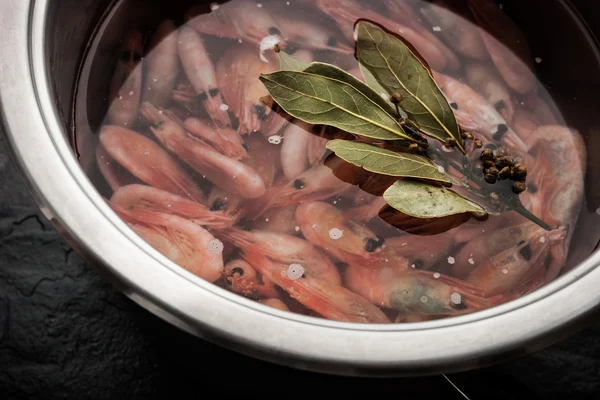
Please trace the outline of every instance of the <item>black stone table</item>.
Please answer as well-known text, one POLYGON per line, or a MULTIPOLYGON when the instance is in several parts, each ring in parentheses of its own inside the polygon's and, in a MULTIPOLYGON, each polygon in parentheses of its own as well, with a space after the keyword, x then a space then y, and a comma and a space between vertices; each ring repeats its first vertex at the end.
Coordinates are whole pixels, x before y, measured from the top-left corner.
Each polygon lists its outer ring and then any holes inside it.
MULTIPOLYGON (((166 398, 179 393, 186 397, 221 394, 234 396, 307 394, 389 393, 401 398, 427 398, 431 395, 446 399, 462 398, 443 377, 411 379, 363 379, 327 376, 293 370, 258 361, 221 348, 186 334, 157 318, 131 301, 99 277, 59 236, 39 212, 7 152, 0 134, 0 399, 129 399, 166 398)), ((471 399, 519 398, 536 399, 585 399, 600 398, 600 323, 567 340, 538 353, 482 370, 450 376, 471 399)))

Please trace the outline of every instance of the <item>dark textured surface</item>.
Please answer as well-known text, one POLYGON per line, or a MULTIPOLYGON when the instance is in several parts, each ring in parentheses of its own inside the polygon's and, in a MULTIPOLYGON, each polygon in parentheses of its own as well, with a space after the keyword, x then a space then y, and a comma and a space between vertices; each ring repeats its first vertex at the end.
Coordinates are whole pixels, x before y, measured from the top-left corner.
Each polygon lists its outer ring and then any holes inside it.
MULTIPOLYGON (((286 396, 278 388, 283 382, 289 391, 317 393, 323 387, 336 390, 343 394, 357 392, 387 392, 403 396, 443 395, 445 399, 459 398, 443 378, 378 380, 329 377, 282 368, 230 352, 181 332, 142 309, 101 279, 59 236, 39 212, 10 159, 0 134, 0 399, 66 399, 164 398, 175 391, 200 396, 208 390, 220 390, 223 394, 242 395, 267 391, 286 396)), ((472 398, 568 398, 575 399, 597 398, 600 394, 600 325, 596 325, 564 342, 537 353, 484 370, 453 376, 472 398)))

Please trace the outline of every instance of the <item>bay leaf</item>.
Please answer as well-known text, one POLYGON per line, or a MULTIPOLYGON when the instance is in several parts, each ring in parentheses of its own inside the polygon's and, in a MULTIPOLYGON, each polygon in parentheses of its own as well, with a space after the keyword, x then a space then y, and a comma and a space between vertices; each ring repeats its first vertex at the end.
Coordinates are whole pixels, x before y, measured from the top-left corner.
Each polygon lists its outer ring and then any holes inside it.
POLYGON ((387 111, 382 98, 366 85, 341 69, 330 65, 319 63, 313 63, 304 71, 277 71, 267 74, 261 74, 259 78, 263 83, 273 98, 285 112, 298 119, 311 124, 329 125, 350 133, 381 140, 396 140, 400 137, 415 142, 403 129, 395 118, 387 111))
POLYGON ((483 216, 487 214, 485 210, 475 203, 467 199, 444 187, 440 187, 417 181, 401 179, 397 181, 387 189, 383 196, 387 203, 393 208, 407 215, 418 218, 439 218, 458 214, 471 213, 477 216, 483 216))
POLYGON ((456 140, 457 146, 461 152, 465 152, 458 122, 454 113, 446 98, 434 79, 428 67, 423 63, 418 55, 402 40, 373 22, 360 19, 355 26, 357 34, 357 50, 356 55, 361 66, 368 70, 381 86, 390 94, 399 93, 403 98, 399 105, 408 115, 408 119, 412 122, 425 134, 442 142, 450 138, 456 140))
POLYGON ((302 71, 309 67, 310 64, 284 52, 281 49, 278 53, 280 64, 280 70, 302 71))
POLYGON ((442 172, 427 158, 419 155, 413 154, 395 152, 366 143, 336 139, 328 142, 326 147, 334 152, 339 157, 348 162, 361 167, 368 171, 384 175, 425 179, 447 183, 452 183, 449 176, 442 172))

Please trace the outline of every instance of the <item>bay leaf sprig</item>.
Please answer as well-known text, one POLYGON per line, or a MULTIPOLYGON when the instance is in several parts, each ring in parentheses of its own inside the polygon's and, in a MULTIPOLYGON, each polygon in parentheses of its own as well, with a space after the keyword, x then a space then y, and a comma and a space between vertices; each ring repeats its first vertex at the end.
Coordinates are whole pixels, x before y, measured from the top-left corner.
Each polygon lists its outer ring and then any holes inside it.
POLYGON ((436 82, 427 64, 410 43, 376 23, 359 19, 355 24, 356 56, 364 81, 333 65, 319 62, 306 63, 284 52, 276 46, 275 51, 279 54, 280 70, 260 76, 273 101, 292 117, 310 124, 330 126, 355 135, 361 140, 330 140, 326 146, 339 158, 374 174, 399 178, 382 195, 391 209, 410 218, 423 221, 424 230, 434 220, 444 221, 454 216, 465 222, 469 214, 479 219, 507 210, 514 210, 547 230, 552 230, 544 221, 527 211, 516 195, 498 201, 497 194, 488 190, 484 181, 478 177, 466 149, 481 148, 481 142, 461 130, 453 110, 436 82), (447 147, 459 150, 463 162, 455 163, 447 154, 430 145, 425 137, 431 138, 447 147), (463 177, 458 179, 437 164, 440 160, 463 177), (459 184, 458 191, 451 188, 459 184))

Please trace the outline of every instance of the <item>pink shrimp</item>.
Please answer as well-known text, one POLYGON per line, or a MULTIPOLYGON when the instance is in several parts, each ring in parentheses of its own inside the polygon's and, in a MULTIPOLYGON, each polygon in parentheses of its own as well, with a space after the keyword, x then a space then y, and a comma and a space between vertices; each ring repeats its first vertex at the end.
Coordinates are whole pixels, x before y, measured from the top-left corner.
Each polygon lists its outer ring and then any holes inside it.
POLYGON ((214 185, 213 186, 210 191, 208 199, 208 207, 213 211, 220 211, 229 218, 230 218, 233 224, 237 223, 243 215, 243 204, 244 200, 241 196, 232 194, 227 192, 218 186, 214 185))
POLYGON ((510 90, 493 69, 486 65, 474 63, 471 63, 465 66, 465 73, 468 84, 485 98, 489 104, 493 105, 496 110, 509 124, 513 121, 514 107, 515 102, 511 97, 510 90))
POLYGON ((256 171, 261 177, 268 188, 275 182, 278 172, 281 168, 278 146, 269 143, 268 140, 258 133, 247 135, 245 140, 248 150, 248 159, 244 162, 256 171))
POLYGON ((178 42, 178 50, 183 68, 191 84, 210 117, 218 127, 230 126, 231 122, 227 110, 221 107, 224 103, 216 78, 214 66, 208 54, 201 37, 191 28, 187 26, 182 26, 179 31, 178 42))
POLYGON ((263 218, 255 220, 252 224, 252 229, 295 236, 300 234, 298 226, 296 222, 296 211, 297 205, 293 204, 285 207, 272 209, 263 214, 263 218))
POLYGON ((350 218, 334 206, 323 202, 309 202, 299 206, 296 211, 296 219, 301 231, 306 239, 315 245, 320 247, 337 259, 347 263, 361 259, 373 259, 376 254, 380 252, 385 245, 384 239, 378 236, 369 229, 350 218))
POLYGON ((267 7, 257 7, 256 3, 250 0, 242 0, 234 2, 220 4, 208 14, 202 14, 202 10, 206 5, 193 6, 186 12, 185 19, 188 25, 194 28, 198 33, 244 40, 259 46, 265 38, 269 38, 271 42, 278 43, 282 48, 286 47, 283 38, 287 36, 285 27, 279 24, 267 7))
POLYGON ((247 158, 247 150, 244 142, 239 133, 228 127, 219 128, 218 126, 210 125, 199 119, 191 116, 184 121, 184 126, 188 132, 204 140, 225 155, 234 159, 239 160, 247 158))
POLYGON ((263 103, 262 99, 270 96, 269 92, 259 78, 260 74, 274 72, 278 67, 273 63, 266 63, 261 60, 258 54, 249 46, 245 44, 233 44, 218 61, 216 73, 218 85, 223 88, 223 94, 229 107, 239 120, 239 126, 238 131, 242 134, 248 134, 260 130, 262 122, 266 120, 272 112, 271 108, 263 103))
POLYGON ((122 127, 111 125, 104 125, 99 133, 100 144, 109 155, 113 159, 141 181, 151 186, 200 202, 205 201, 206 196, 182 166, 154 141, 134 131, 122 127))
POLYGON ((523 141, 527 141, 527 139, 531 133, 535 131, 541 124, 535 115, 519 107, 515 112, 513 121, 512 126, 514 130, 519 136, 523 141))
POLYGON ((173 20, 167 19, 158 26, 155 34, 150 43, 150 51, 145 58, 146 70, 144 82, 144 90, 142 96, 142 102, 149 102, 157 106, 164 107, 168 105, 171 100, 172 92, 179 74, 180 69, 177 43, 178 39, 177 29, 173 20))
POLYGON ((468 86, 455 79, 443 74, 434 72, 434 78, 444 93, 451 101, 454 105, 455 109, 464 111, 472 118, 474 119, 479 127, 476 132, 482 135, 490 141, 501 142, 514 149, 521 152, 526 153, 528 148, 518 135, 508 126, 506 120, 499 114, 495 108, 486 101, 483 97, 468 86))
POLYGON ((534 90, 536 83, 536 78, 531 65, 532 58, 525 37, 512 20, 491 0, 469 0, 468 4, 476 20, 482 28, 480 30, 481 36, 493 62, 506 83, 511 88, 521 94, 526 94, 534 90), (503 38, 503 43, 497 38, 503 38))
POLYGON ((259 303, 275 308, 285 311, 289 311, 288 307, 284 302, 277 298, 267 298, 269 299, 264 299, 259 301, 259 303))
POLYGON ((275 298, 280 295, 271 281, 262 278, 248 263, 241 259, 236 259, 226 264, 224 270, 225 279, 226 283, 233 292, 249 297, 256 298, 275 298))
POLYGON ((244 251, 251 249, 255 249, 275 262, 286 265, 297 264, 301 265, 304 270, 305 276, 325 281, 329 283, 338 285, 341 284, 341 279, 338 271, 333 262, 308 241, 294 236, 264 231, 260 231, 256 230, 248 232, 239 229, 233 228, 223 231, 222 237, 227 241, 232 243, 244 251))
POLYGON ((205 205, 165 191, 150 186, 138 184, 131 184, 122 187, 115 191, 110 200, 111 203, 118 205, 127 210, 147 210, 176 215, 203 226, 220 227, 230 226, 233 221, 221 212, 209 210, 205 205))
POLYGON ((380 24, 400 35, 413 45, 431 67, 437 70, 443 70, 449 66, 458 65, 457 59, 449 59, 448 54, 440 50, 440 41, 431 41, 429 37, 425 37, 419 32, 409 27, 387 18, 372 10, 364 7, 358 4, 353 0, 316 0, 315 3, 318 8, 335 19, 339 27, 349 40, 354 40, 354 25, 357 20, 362 18, 370 20, 380 24))
POLYGON ((142 68, 140 62, 142 54, 142 34, 136 30, 132 30, 126 34, 118 61, 109 87, 110 93, 110 102, 107 114, 107 124, 120 125, 126 127, 131 127, 138 116, 142 86, 142 68))
POLYGON ((175 263, 192 273, 210 282, 214 282, 221 277, 223 270, 223 258, 221 252, 214 252, 209 249, 215 238, 210 232, 198 225, 184 218, 174 215, 146 210, 127 210, 112 203, 113 210, 143 239, 154 248, 175 263))
POLYGON ((259 198, 266 192, 265 184, 261 177, 254 169, 239 161, 228 157, 218 152, 207 144, 195 138, 187 133, 181 123, 177 122, 169 111, 160 110, 148 103, 142 103, 141 112, 144 118, 149 121, 151 125, 150 129, 161 143, 170 151, 178 156, 191 167, 216 185, 233 194, 249 198, 259 198))
POLYGON ((111 189, 115 191, 124 186, 133 179, 136 179, 114 160, 102 146, 98 146, 96 149, 96 160, 98 169, 111 189))
POLYGON ((488 296, 492 296, 529 287, 537 287, 539 280, 543 281, 543 275, 540 274, 545 266, 544 261, 550 249, 555 243, 564 241, 565 229, 561 228, 548 232, 539 229, 525 241, 521 241, 518 245, 509 248, 494 255, 489 259, 471 271, 466 279, 471 284, 479 288, 488 296))
POLYGON ((290 296, 309 309, 314 311, 327 319, 345 322, 366 323, 390 323, 389 319, 380 309, 363 297, 339 285, 308 276, 304 278, 294 279, 287 275, 288 265, 273 262, 258 250, 250 248, 244 251, 242 257, 259 272, 286 291, 290 296))
POLYGON ((411 267, 415 269, 426 270, 439 270, 436 267, 439 262, 447 256, 455 244, 455 239, 453 233, 447 232, 447 233, 436 235, 429 237, 425 241, 422 236, 412 235, 404 235, 386 239, 387 246, 386 247, 388 254, 384 254, 389 261, 400 257, 408 262, 411 267))
POLYGON ((307 157, 308 147, 312 129, 312 125, 299 121, 295 121, 287 126, 283 132, 283 142, 280 153, 281 163, 284 174, 288 180, 292 180, 304 172, 308 167, 308 161, 307 157))
POLYGON ((427 315, 449 316, 469 313, 487 308, 494 304, 492 300, 484 298, 483 293, 473 286, 466 283, 443 275, 422 271, 406 271, 407 261, 401 258, 393 259, 392 266, 380 268, 367 268, 352 265, 347 268, 344 274, 344 282, 349 289, 381 307, 394 309, 403 312, 427 315))

